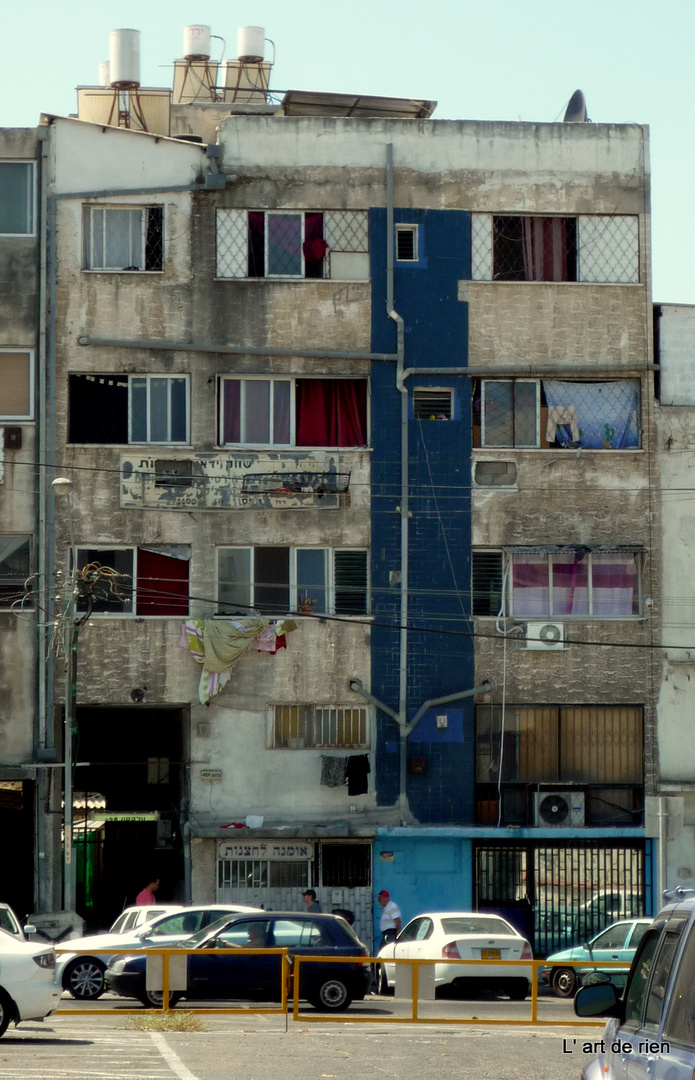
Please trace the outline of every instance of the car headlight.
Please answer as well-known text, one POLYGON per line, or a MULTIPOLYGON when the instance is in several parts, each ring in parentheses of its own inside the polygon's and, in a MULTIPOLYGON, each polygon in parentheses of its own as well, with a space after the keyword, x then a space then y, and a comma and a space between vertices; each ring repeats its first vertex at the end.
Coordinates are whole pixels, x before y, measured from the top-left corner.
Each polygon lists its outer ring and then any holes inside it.
POLYGON ((107 972, 118 973, 124 970, 126 963, 127 958, 123 957, 118 958, 110 961, 107 967, 107 972))
POLYGON ((56 965, 56 954, 52 951, 33 956, 34 961, 40 968, 49 969, 54 969, 56 965))

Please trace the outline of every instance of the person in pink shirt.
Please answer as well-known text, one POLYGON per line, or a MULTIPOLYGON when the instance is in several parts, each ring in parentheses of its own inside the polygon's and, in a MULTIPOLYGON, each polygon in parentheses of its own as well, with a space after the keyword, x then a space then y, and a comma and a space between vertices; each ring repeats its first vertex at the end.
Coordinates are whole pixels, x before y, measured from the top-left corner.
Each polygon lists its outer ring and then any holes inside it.
POLYGON ((137 896, 134 903, 138 906, 142 906, 153 905, 155 902, 155 893, 159 886, 159 879, 153 879, 137 896))

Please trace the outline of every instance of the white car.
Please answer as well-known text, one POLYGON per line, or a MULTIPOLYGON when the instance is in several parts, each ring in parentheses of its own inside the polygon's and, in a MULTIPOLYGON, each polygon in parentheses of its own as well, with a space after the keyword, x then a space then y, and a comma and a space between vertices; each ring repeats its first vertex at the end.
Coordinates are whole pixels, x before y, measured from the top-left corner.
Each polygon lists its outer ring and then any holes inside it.
MULTIPOLYGON (((4 902, 0 902, 0 929, 13 937, 17 940, 23 941, 27 940, 26 934, 12 908, 4 902)), ((35 933, 35 927, 29 926, 28 933, 35 933)))
POLYGON ((259 908, 230 904, 210 904, 189 906, 169 906, 153 905, 124 912, 109 932, 71 940, 68 952, 59 948, 57 982, 76 999, 94 1001, 105 991, 104 972, 113 953, 94 953, 90 950, 113 949, 118 952, 153 944, 165 946, 179 942, 226 915, 258 912, 259 908), (136 917, 137 927, 131 920, 132 911, 149 913, 155 911, 155 916, 136 917))
POLYGON ((0 937, 0 1037, 4 1034, 10 1021, 16 1023, 28 1020, 42 1020, 56 1010, 60 998, 60 988, 55 979, 56 963, 55 949, 44 944, 40 945, 20 940, 4 932, 0 937))
POLYGON ((532 975, 532 967, 457 965, 445 962, 453 960, 533 960, 531 944, 510 924, 498 915, 473 912, 422 913, 407 924, 394 942, 385 945, 379 952, 379 991, 386 994, 395 984, 396 964, 387 962, 393 958, 443 960, 435 965, 435 988, 449 985, 462 986, 469 980, 475 980, 476 987, 504 992, 513 1000, 524 1000, 529 992, 532 975))

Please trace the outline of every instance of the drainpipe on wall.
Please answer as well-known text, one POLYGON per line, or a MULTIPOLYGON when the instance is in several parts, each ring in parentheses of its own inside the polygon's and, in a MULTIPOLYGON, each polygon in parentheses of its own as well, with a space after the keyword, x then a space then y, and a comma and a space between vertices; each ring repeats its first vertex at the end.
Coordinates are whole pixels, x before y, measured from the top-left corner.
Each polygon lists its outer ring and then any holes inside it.
POLYGON ((396 386, 401 395, 401 481, 400 504, 401 525, 400 536, 400 625, 398 721, 400 729, 399 764, 399 786, 398 809, 403 815, 410 817, 406 788, 407 735, 406 730, 407 704, 408 619, 409 545, 409 474, 408 469, 409 447, 408 395, 403 376, 405 366, 404 347, 404 321, 394 307, 394 204, 393 181, 393 144, 386 145, 386 229, 387 233, 386 270, 386 308, 388 317, 396 323, 397 333, 396 386))

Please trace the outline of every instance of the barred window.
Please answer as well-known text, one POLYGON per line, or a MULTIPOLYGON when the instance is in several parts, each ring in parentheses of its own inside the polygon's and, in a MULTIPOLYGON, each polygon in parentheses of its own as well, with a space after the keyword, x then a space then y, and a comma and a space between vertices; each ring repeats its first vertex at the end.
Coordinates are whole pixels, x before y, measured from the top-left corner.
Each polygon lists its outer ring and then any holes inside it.
POLYGON ((622 215, 582 215, 574 217, 499 215, 477 213, 472 216, 472 280, 626 283, 637 283, 639 279, 639 234, 637 217, 622 215))
POLYGON ((400 224, 396 226, 396 260, 400 262, 417 262, 419 258, 418 246, 418 225, 411 225, 400 224))
POLYGON ((217 278, 265 278, 365 280, 369 277, 368 252, 368 211, 333 211, 315 212, 290 210, 274 211, 219 209, 217 213, 217 278))
POLYGON ((321 748, 341 748, 348 749, 369 747, 366 707, 310 705, 276 705, 271 707, 271 736, 270 747, 275 748, 298 749, 321 748))
POLYGON ((89 205, 84 208, 84 269, 107 271, 161 271, 163 267, 163 208, 159 206, 135 208, 131 207, 108 207, 89 205))
POLYGON ((474 444, 484 447, 523 448, 583 448, 597 450, 616 450, 637 449, 640 445, 640 388, 638 379, 624 379, 604 382, 514 379, 491 379, 473 383, 474 444))
POLYGON ((241 860, 219 859, 218 864, 218 889, 223 890, 235 889, 296 888, 303 888, 310 886, 309 875, 310 863, 301 861, 296 862, 275 860, 241 860))

